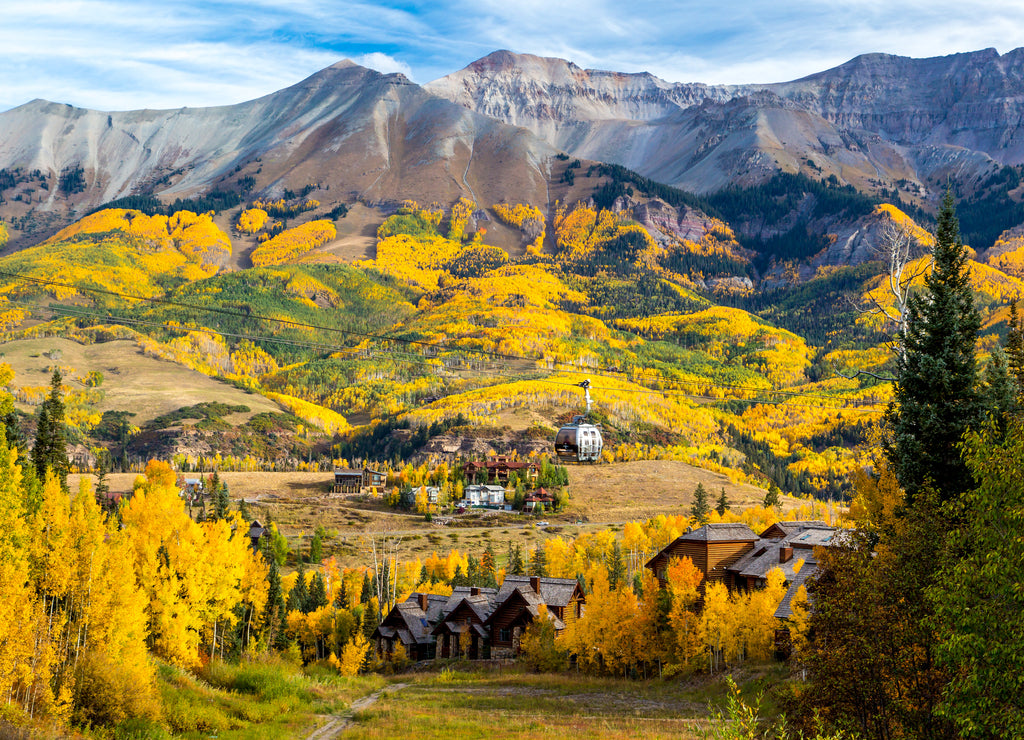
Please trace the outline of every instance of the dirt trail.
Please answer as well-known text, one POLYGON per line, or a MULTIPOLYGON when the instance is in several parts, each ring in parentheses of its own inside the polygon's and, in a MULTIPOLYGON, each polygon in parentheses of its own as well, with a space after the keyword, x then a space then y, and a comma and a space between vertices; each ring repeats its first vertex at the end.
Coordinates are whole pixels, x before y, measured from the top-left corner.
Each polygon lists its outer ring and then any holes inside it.
POLYGON ((354 725, 354 714, 370 707, 384 694, 393 691, 404 689, 409 684, 397 683, 385 687, 352 703, 349 709, 345 714, 331 715, 326 715, 327 719, 326 723, 307 736, 306 740, 335 740, 341 733, 354 725))

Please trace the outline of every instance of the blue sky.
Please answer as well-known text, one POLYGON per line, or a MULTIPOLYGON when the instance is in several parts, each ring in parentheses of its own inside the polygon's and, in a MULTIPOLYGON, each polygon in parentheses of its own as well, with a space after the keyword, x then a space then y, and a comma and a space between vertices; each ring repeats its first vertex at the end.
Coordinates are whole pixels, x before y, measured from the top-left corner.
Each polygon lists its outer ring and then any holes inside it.
POLYGON ((772 82, 798 78, 873 50, 921 58, 993 47, 1003 53, 1024 44, 1024 1, 988 0, 971 4, 962 0, 715 0, 521 0, 438 0, 434 2, 348 2, 333 0, 163 0, 38 0, 28 3, 5 0, 0 18, 0 111, 38 98, 105 110, 232 104, 278 90, 346 57, 381 71, 400 71, 423 84, 498 49, 568 58, 581 66, 630 72, 648 71, 670 81, 724 83, 772 82))

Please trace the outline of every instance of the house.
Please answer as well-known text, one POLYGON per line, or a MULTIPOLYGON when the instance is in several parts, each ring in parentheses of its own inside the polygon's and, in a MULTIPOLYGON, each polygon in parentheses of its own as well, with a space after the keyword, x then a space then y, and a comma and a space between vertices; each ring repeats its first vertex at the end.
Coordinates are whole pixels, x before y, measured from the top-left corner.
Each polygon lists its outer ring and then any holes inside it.
POLYGON ((257 552, 260 550, 260 543, 263 538, 271 536, 268 529, 262 526, 258 520, 254 520, 251 524, 248 533, 251 543, 252 549, 257 552))
POLYGON ((475 484, 464 487, 464 497, 462 503, 465 506, 503 507, 505 503, 505 488, 495 485, 481 485, 475 484))
POLYGON ((383 472, 364 467, 362 473, 362 489, 370 489, 372 493, 382 492, 387 483, 387 474, 383 472))
POLYGON ((435 640, 431 632, 432 627, 442 615, 443 608, 450 597, 442 595, 414 593, 405 601, 395 605, 388 613, 372 634, 371 641, 380 657, 391 656, 397 644, 401 644, 409 658, 413 660, 433 659, 435 651, 435 640))
POLYGON ((332 489, 334 493, 358 493, 362 490, 363 470, 349 468, 334 468, 334 484, 332 489))
POLYGON ((495 607, 484 624, 490 636, 491 651, 492 657, 513 657, 520 652, 522 635, 528 625, 539 616, 541 605, 546 607, 547 615, 559 632, 581 616, 584 609, 585 597, 577 581, 572 579, 509 575, 505 579, 495 598, 495 607))
POLYGON ((463 657, 473 660, 490 657, 490 636, 485 624, 493 609, 498 589, 474 587, 463 587, 456 588, 442 610, 443 616, 431 632, 437 641, 436 658, 458 658, 463 657))
POLYGON ((702 594, 708 582, 724 582, 730 589, 734 586, 732 574, 728 570, 737 560, 754 549, 754 545, 760 538, 747 525, 739 523, 712 523, 681 535, 644 565, 657 576, 662 587, 666 584, 666 567, 672 558, 688 557, 703 575, 699 588, 702 594))
POLYGON ((201 478, 185 478, 179 485, 180 494, 188 503, 196 503, 200 500, 204 493, 205 488, 203 479, 201 478))
POLYGON ((332 489, 333 493, 356 493, 367 492, 380 493, 387 485, 387 474, 367 467, 361 469, 353 468, 334 468, 334 484, 332 489))
POLYGON ((555 500, 553 495, 543 488, 539 488, 526 496, 523 508, 523 512, 531 512, 543 506, 544 510, 551 511, 555 509, 555 500))
POLYGON ((486 473, 486 482, 503 485, 507 485, 513 472, 527 482, 535 481, 538 476, 538 469, 536 463, 527 461, 513 461, 504 456, 498 456, 490 460, 482 461, 472 461, 466 464, 464 471, 467 480, 476 481, 486 473))

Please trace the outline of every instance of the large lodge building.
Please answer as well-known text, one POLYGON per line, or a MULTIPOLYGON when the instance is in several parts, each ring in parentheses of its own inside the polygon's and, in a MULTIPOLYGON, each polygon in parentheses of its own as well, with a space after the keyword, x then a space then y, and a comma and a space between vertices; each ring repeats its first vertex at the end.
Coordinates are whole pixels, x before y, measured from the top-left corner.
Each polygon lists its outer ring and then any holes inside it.
MULTIPOLYGON (((476 659, 515 657, 520 652, 522 635, 529 624, 544 613, 558 632, 584 614, 585 596, 577 580, 509 574, 499 589, 461 586, 455 588, 450 596, 413 593, 407 600, 394 606, 373 633, 373 642, 379 655, 389 657, 400 643, 412 660, 461 658, 476 659)), ((722 582, 731 590, 750 590, 764 586, 768 572, 779 567, 786 578, 787 590, 774 616, 783 621, 792 616, 790 604, 797 589, 819 569, 814 548, 840 545, 843 531, 819 521, 777 522, 759 535, 743 524, 727 523, 708 524, 679 537, 646 563, 664 587, 666 570, 671 559, 689 557, 702 574, 701 594, 709 583, 722 582)))

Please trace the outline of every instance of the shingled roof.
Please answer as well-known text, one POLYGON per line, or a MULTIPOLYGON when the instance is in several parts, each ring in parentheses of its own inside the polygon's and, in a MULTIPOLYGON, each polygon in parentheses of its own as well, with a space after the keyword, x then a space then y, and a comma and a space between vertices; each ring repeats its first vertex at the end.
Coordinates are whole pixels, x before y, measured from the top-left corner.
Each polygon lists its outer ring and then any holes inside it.
MULTIPOLYGON (((407 600, 396 605, 385 619, 387 620, 395 614, 406 626, 406 631, 416 643, 430 642, 431 626, 441 617, 443 608, 448 599, 448 596, 431 594, 427 595, 428 607, 425 612, 420 606, 419 594, 414 593, 407 600)), ((404 631, 399 626, 398 630, 400 634, 404 631)))
MULTIPOLYGON (((577 579, 571 579, 539 577, 540 598, 547 606, 563 607, 568 606, 574 592, 578 587, 577 579)), ((514 590, 518 589, 524 591, 534 592, 531 582, 531 576, 523 575, 507 575, 497 594, 496 603, 503 603, 514 590)))
POLYGON ((681 535, 677 540, 688 541, 711 542, 730 542, 755 541, 760 538, 746 525, 741 523, 709 523, 693 531, 681 535))
POLYGON ((811 577, 817 574, 818 570, 816 563, 808 563, 802 568, 799 573, 794 575, 792 579, 787 579, 789 582, 789 586, 774 615, 778 619, 787 619, 793 617, 792 605, 792 601, 795 596, 798 589, 811 577))

